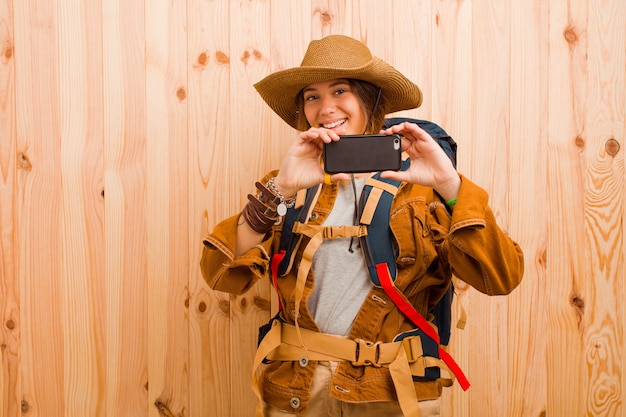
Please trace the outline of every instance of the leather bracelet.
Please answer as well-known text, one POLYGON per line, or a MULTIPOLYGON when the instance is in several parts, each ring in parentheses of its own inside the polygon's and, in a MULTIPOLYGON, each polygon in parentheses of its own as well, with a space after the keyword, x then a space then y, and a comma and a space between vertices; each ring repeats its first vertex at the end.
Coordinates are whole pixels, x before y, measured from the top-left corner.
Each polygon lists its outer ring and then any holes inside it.
POLYGON ((261 203, 265 204, 271 208, 275 211, 277 207, 281 202, 281 198, 271 191, 265 186, 260 183, 256 181, 255 186, 259 191, 257 198, 261 203))
POLYGON ((268 233, 279 218, 275 210, 262 202, 256 197, 250 194, 248 196, 249 203, 247 203, 242 212, 243 219, 251 229, 258 233, 263 234, 268 233))

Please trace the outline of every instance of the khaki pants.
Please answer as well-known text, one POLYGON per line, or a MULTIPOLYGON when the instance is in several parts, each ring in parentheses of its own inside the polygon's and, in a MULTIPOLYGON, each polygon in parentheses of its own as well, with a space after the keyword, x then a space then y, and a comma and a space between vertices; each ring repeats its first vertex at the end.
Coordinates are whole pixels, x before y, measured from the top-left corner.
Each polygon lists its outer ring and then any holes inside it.
MULTIPOLYGON (((337 362, 319 362, 311 387, 311 398, 306 417, 404 417, 398 402, 360 403, 348 403, 329 397, 331 378, 337 367, 337 362)), ((419 405, 421 417, 440 417, 440 404, 438 399, 428 401, 420 401, 419 405)), ((279 410, 266 404, 264 408, 264 417, 303 417, 297 410, 279 410)))

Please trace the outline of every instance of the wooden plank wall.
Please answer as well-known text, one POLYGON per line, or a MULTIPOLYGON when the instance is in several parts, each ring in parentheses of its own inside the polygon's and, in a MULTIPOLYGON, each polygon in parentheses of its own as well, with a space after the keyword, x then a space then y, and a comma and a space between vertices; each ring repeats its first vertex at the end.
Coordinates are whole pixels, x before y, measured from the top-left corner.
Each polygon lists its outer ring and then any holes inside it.
POLYGON ((201 239, 217 222, 240 209, 256 178, 277 165, 294 135, 262 102, 251 85, 272 71, 298 65, 309 41, 330 34, 349 34, 366 42, 375 54, 393 64, 424 88, 424 106, 404 114, 435 120, 460 143, 459 169, 489 191, 499 224, 522 245, 527 258, 524 284, 508 297, 489 298, 460 283, 454 313, 466 310, 469 320, 464 331, 454 331, 451 349, 474 385, 467 393, 455 387, 444 392, 443 409, 446 416, 625 416, 624 328, 626 292, 624 285, 624 137, 626 129, 626 3, 622 0, 298 0, 150 0, 54 0, 46 2, 0 1, 0 417, 95 416, 251 416, 255 401, 248 384, 257 328, 275 308, 267 281, 240 298, 209 290, 199 274, 201 239))

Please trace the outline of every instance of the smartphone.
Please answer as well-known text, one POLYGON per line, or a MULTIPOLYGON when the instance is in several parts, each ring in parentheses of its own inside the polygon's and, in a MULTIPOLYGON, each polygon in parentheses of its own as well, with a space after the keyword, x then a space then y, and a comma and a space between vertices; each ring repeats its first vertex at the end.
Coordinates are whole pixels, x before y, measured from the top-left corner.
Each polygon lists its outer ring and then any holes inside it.
POLYGON ((330 174, 343 173, 357 173, 374 172, 388 170, 399 170, 401 166, 401 137, 397 134, 390 135, 375 134, 371 135, 343 135, 338 141, 324 144, 323 156, 325 172, 330 174))

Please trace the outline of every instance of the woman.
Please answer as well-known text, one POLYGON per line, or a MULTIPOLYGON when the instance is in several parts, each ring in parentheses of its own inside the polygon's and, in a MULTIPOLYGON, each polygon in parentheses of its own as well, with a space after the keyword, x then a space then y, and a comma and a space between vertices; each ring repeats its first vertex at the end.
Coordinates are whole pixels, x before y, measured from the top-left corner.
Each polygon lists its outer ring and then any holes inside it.
POLYGON ((265 175, 242 212, 218 224, 205 240, 201 267, 205 280, 214 289, 240 294, 269 274, 271 258, 278 253, 282 235, 292 232, 282 229, 285 208, 302 205, 304 190, 319 188, 305 221, 299 245, 292 252, 294 259, 275 281, 282 308, 279 319, 273 321, 261 343, 255 361, 253 389, 260 399, 257 416, 439 416, 438 399, 447 380, 441 376, 429 377, 424 367, 438 366, 454 377, 441 349, 429 353, 428 343, 388 290, 373 282, 357 238, 362 233, 356 213, 363 211, 357 201, 370 174, 325 174, 321 161, 323 144, 341 140, 341 135, 378 133, 402 135, 402 149, 411 161, 407 170, 382 172, 381 177, 401 181, 387 218, 398 271, 392 286, 425 318, 450 286, 452 274, 488 295, 508 294, 519 284, 523 273, 523 255, 518 245, 505 235, 497 225, 486 192, 457 172, 447 155, 426 131, 411 123, 402 123, 381 131, 386 114, 418 107, 423 99, 419 88, 394 68, 373 55, 363 43, 345 36, 333 35, 310 43, 301 66, 273 73, 255 85, 262 98, 286 122, 300 132, 284 156, 280 169, 265 175), (345 238, 322 239, 339 233, 345 238))

